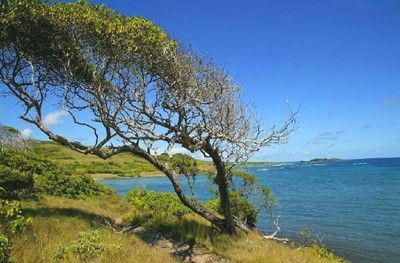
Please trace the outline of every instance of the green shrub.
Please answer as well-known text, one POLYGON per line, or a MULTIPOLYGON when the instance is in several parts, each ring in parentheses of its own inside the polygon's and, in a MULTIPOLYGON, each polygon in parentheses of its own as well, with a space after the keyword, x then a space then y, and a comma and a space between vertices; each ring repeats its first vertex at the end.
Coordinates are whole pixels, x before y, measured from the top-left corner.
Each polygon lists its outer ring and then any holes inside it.
POLYGON ((180 153, 179 153, 169 157, 168 155, 164 154, 159 157, 160 161, 165 162, 163 163, 168 163, 170 166, 176 173, 184 175, 196 175, 199 171, 198 167, 197 166, 197 160, 194 158, 188 155, 180 153))
MULTIPOLYGON (((59 166, 49 160, 32 153, 27 153, 12 151, 2 151, 0 154, 0 174, 8 174, 4 179, 4 187, 8 196, 14 193, 9 191, 15 188, 19 189, 26 186, 30 187, 32 193, 33 185, 39 194, 50 195, 71 198, 82 198, 112 193, 112 189, 96 182, 89 176, 78 173, 73 173, 69 170, 59 166)), ((0 185, 1 187, 1 178, 0 185)))
POLYGON ((6 235, 2 234, 0 234, 0 263, 8 263, 9 261, 9 253, 10 245, 9 240, 6 235))
POLYGON ((16 234, 20 234, 24 232, 29 224, 31 224, 32 220, 31 218, 26 218, 22 215, 21 206, 18 201, 12 201, 4 200, 0 199, 0 263, 4 263, 9 262, 10 242, 11 237, 16 234))
POLYGON ((70 244, 65 246, 60 246, 55 253, 54 257, 56 261, 59 261, 67 258, 68 254, 71 254, 77 257, 82 261, 87 262, 94 259, 98 257, 105 251, 108 249, 116 249, 121 246, 117 244, 110 244, 112 245, 106 243, 101 240, 100 232, 97 230, 93 230, 95 231, 80 232, 78 238, 70 244))
POLYGON ((129 191, 127 197, 129 202, 135 206, 143 209, 147 211, 158 212, 172 214, 176 216, 180 217, 190 212, 189 208, 183 205, 179 199, 175 194, 166 192, 160 192, 150 191, 143 189, 134 189, 129 191))
POLYGON ((98 196, 106 194, 109 194, 113 192, 111 188, 96 182, 88 175, 77 175, 75 174, 69 175, 54 173, 45 173, 37 177, 37 185, 39 192, 48 195, 71 198, 72 199, 84 198, 94 196, 98 196))
POLYGON ((33 177, 31 173, 24 172, 11 168, 5 166, 0 164, 0 186, 3 190, 0 196, 1 198, 10 199, 23 199, 33 197, 35 196, 34 182, 33 177))
POLYGON ((21 206, 20 202, 16 201, 12 201, 0 199, 0 228, 1 232, 7 235, 18 234, 24 232, 26 228, 32 221, 30 218, 25 218, 22 214, 21 206))
POLYGON ((320 257, 329 259, 333 261, 340 262, 348 262, 342 258, 337 256, 323 244, 321 240, 315 235, 312 232, 309 228, 306 228, 300 232, 300 239, 299 241, 302 248, 304 250, 310 251, 311 253, 319 256, 320 257))
POLYGON ((35 174, 42 174, 50 172, 59 173, 62 169, 50 161, 37 155, 32 153, 28 153, 13 151, 0 151, 0 164, 17 170, 21 172, 25 172, 35 174))
MULTIPOLYGON (((257 219, 257 212, 253 205, 243 196, 241 195, 239 191, 231 191, 229 194, 231 205, 231 210, 234 216, 240 220, 247 223, 250 226, 255 226, 257 219)), ((213 211, 223 214, 222 213, 221 203, 219 198, 211 200, 206 203, 206 207, 213 211)))

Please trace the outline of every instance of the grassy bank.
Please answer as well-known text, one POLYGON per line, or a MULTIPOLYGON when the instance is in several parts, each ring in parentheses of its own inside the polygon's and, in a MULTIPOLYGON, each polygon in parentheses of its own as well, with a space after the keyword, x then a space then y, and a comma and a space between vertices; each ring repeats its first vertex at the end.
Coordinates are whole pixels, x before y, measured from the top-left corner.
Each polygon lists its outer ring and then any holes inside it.
POLYGON ((23 202, 23 210, 25 215, 32 217, 33 222, 28 231, 24 234, 15 238, 11 250, 11 259, 15 262, 30 262, 34 263, 45 262, 149 262, 175 262, 172 256, 160 250, 153 248, 134 235, 130 234, 119 234, 104 225, 104 219, 117 220, 125 213, 127 208, 125 203, 120 199, 94 200, 74 200, 58 198, 46 198, 39 201, 23 202), (85 238, 85 234, 91 237, 85 238))
POLYGON ((15 262, 158 262, 170 262, 179 261, 179 256, 152 245, 154 240, 149 240, 149 233, 157 233, 157 238, 161 235, 176 244, 182 245, 187 244, 192 251, 199 250, 205 254, 210 253, 231 262, 341 262, 335 257, 328 258, 323 256, 314 249, 294 247, 269 240, 264 240, 256 233, 241 233, 233 238, 219 233, 206 222, 197 216, 190 213, 180 217, 175 216, 164 213, 148 213, 119 197, 112 196, 78 200, 50 197, 35 201, 27 201, 23 202, 24 215, 32 217, 33 222, 28 232, 13 239, 12 258, 15 262), (129 224, 144 227, 145 233, 137 234, 132 231, 117 233, 123 226, 129 224), (98 249, 89 241, 82 238, 82 234, 88 233, 96 238, 96 243, 101 245, 102 249, 98 249), (69 249, 74 246, 81 249, 69 249), (94 253, 91 258, 90 250, 94 253))
MULTIPOLYGON (((103 160, 96 156, 90 155, 83 155, 53 142, 37 141, 34 145, 33 150, 35 153, 50 159, 58 164, 68 168, 82 173, 89 174, 95 179, 107 178, 130 177, 135 177, 144 176, 148 177, 155 176, 162 176, 159 170, 142 158, 128 153, 124 153, 114 156, 107 160, 103 160)), ((212 164, 206 161, 196 160, 198 167, 201 172, 206 172, 212 170, 212 164)))

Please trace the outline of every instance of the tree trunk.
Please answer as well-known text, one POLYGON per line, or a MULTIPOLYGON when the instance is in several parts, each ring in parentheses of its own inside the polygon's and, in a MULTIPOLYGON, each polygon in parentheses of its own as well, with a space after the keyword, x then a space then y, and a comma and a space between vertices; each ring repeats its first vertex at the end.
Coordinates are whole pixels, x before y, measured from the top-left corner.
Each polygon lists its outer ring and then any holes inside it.
POLYGON ((205 149, 212 159, 215 166, 217 172, 216 177, 216 182, 218 186, 222 211, 224 218, 225 231, 229 234, 234 234, 236 231, 236 226, 231 209, 231 206, 229 194, 229 185, 228 181, 226 168, 224 163, 220 157, 217 151, 216 151, 208 144, 205 149))
POLYGON ((234 221, 233 216, 231 209, 229 193, 229 186, 226 175, 225 167, 222 168, 224 169, 218 168, 217 169, 217 174, 216 179, 218 186, 221 206, 224 217, 224 222, 227 234, 234 234, 235 232, 235 226, 236 226, 234 221))
POLYGON ((231 234, 233 232, 226 228, 226 222, 221 219, 217 217, 206 209, 199 203, 194 202, 186 197, 183 190, 179 184, 177 176, 163 164, 157 160, 157 159, 147 152, 139 148, 135 148, 132 152, 141 156, 152 164, 156 167, 167 176, 167 177, 171 182, 178 197, 184 205, 210 222, 222 231, 231 234))

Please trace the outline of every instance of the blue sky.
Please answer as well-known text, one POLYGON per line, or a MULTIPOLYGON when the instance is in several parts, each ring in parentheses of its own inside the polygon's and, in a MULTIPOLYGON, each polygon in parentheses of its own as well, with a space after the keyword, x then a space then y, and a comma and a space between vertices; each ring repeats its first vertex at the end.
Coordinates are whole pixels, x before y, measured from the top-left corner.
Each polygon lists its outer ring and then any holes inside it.
MULTIPOLYGON (((267 126, 282 123, 287 113, 285 101, 288 99, 293 107, 302 105, 298 116, 298 127, 287 144, 264 149, 255 156, 253 160, 304 160, 316 157, 362 158, 367 157, 400 157, 400 1, 370 1, 366 0, 326 1, 173 1, 130 1, 118 0, 114 1, 96 1, 127 15, 139 15, 156 22, 175 38, 214 59, 216 63, 225 68, 243 88, 246 99, 256 106, 259 115, 267 126)), ((32 129, 31 137, 44 138, 37 130, 17 118, 22 109, 11 98, 0 98, 0 122, 22 129, 32 129)), ((85 138, 85 134, 78 132, 69 126, 61 114, 54 114, 48 118, 55 129, 77 139, 85 138)))

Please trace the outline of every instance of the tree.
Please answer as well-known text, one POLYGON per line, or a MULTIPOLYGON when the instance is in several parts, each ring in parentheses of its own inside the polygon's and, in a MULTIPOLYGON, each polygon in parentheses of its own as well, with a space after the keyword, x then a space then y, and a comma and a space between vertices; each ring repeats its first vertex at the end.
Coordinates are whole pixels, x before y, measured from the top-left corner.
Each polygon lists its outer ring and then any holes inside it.
POLYGON ((0 151, 2 150, 9 149, 19 151, 23 151, 31 149, 29 140, 22 135, 18 130, 12 127, 0 125, 0 151))
POLYGON ((11 0, 2 9, 0 44, 1 52, 1 78, 8 93, 19 99, 25 108, 20 118, 35 125, 51 139, 83 154, 93 154, 105 159, 119 153, 126 152, 141 156, 155 166, 168 177, 182 203, 223 231, 233 234, 237 225, 230 209, 229 188, 234 167, 247 159, 262 147, 286 141, 295 121, 293 112, 281 128, 265 131, 240 97, 240 88, 231 79, 229 75, 209 61, 189 50, 183 48, 160 28, 144 18, 122 16, 102 6, 93 5, 86 2, 48 4, 33 0, 24 2, 11 0), (215 167, 214 180, 218 188, 222 211, 223 219, 208 210, 199 202, 186 196, 177 178, 176 165, 162 161, 157 157, 158 149, 163 146, 168 154, 177 144, 193 153, 200 153, 211 159, 215 167), (75 125, 93 132, 94 143, 90 146, 75 142, 50 130, 43 121, 44 111, 49 103, 57 103, 71 118, 75 125))

